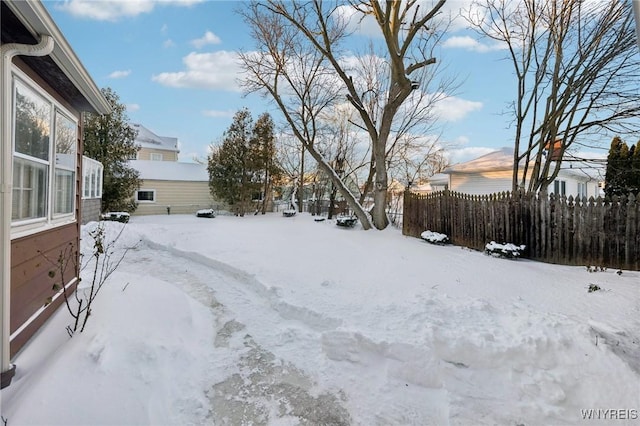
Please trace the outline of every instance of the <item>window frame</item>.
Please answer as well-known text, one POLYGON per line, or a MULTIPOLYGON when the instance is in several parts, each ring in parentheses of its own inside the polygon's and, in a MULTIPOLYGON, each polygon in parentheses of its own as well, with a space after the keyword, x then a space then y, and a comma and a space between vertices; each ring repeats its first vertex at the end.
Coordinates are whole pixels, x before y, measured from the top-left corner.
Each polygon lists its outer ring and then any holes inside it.
POLYGON ((148 204, 152 204, 157 202, 156 191, 155 189, 151 189, 141 188, 138 190, 136 190, 135 197, 135 202, 137 203, 148 204), (140 200, 139 197, 139 193, 141 193, 142 192, 149 192, 153 194, 153 199, 151 200, 140 200))
POLYGON ((53 149, 54 156, 52 176, 52 188, 51 197, 54 197, 50 203, 53 209, 51 213, 54 218, 59 218, 76 214, 75 213, 77 200, 76 185, 78 178, 77 174, 78 168, 77 160, 79 148, 78 139, 78 121, 72 119, 70 114, 66 114, 54 105, 53 118, 54 128, 52 133, 54 134, 53 149), (58 117, 68 120, 74 129, 75 143, 74 151, 70 155, 72 159, 72 165, 65 165, 62 161, 58 162, 58 117), (58 190, 57 181, 58 171, 66 171, 72 173, 72 178, 70 182, 70 191, 72 204, 69 212, 56 213, 58 202, 58 190))
MULTIPOLYGON (((16 160, 23 163, 45 168, 44 181, 42 188, 44 194, 42 202, 44 211, 42 216, 23 218, 14 218, 13 211, 16 205, 16 189, 23 192, 28 189, 33 190, 40 190, 34 183, 32 188, 23 188, 13 185, 12 195, 11 238, 16 238, 75 222, 77 221, 78 185, 78 154, 80 149, 79 140, 79 118, 19 68, 13 66, 11 72, 11 132, 13 180, 16 172, 16 160), (27 93, 36 97, 48 105, 48 136, 47 159, 17 151, 17 110, 18 94, 20 89, 27 93), (66 164, 58 160, 57 143, 58 117, 68 121, 73 132, 73 152, 69 154, 66 164), (70 211, 56 213, 59 200, 58 196, 60 181, 55 178, 61 170, 71 175, 71 183, 66 186, 70 191, 71 202, 70 211)), ((17 206, 18 211, 23 207, 17 206)))
POLYGON ((83 175, 82 180, 82 200, 91 199, 98 199, 102 198, 103 182, 104 167, 102 163, 89 157, 83 156, 82 158, 83 164, 82 171, 83 175))
POLYGON ((588 184, 585 182, 577 182, 577 194, 576 194, 581 200, 584 196, 586 198, 588 195, 588 184))
POLYGON ((554 192, 553 190, 554 195, 562 197, 562 196, 566 196, 566 181, 564 180, 556 180, 558 179, 554 180, 554 192))

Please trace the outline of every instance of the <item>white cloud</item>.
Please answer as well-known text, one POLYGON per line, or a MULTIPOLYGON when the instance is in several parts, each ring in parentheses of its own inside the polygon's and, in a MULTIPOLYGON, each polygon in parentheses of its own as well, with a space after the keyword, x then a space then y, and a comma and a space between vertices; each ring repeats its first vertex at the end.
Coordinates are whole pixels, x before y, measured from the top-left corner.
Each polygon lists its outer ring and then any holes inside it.
POLYGON ((346 5, 336 7, 335 14, 346 22, 349 31, 354 31, 363 36, 376 37, 382 37, 382 33, 375 19, 370 15, 364 16, 352 6, 346 5))
POLYGON ((112 79, 117 79, 124 78, 130 75, 131 74, 131 70, 118 70, 111 73, 110 73, 108 77, 112 79))
POLYGON ((211 31, 206 31, 202 38, 192 40, 190 44, 199 49, 209 44, 221 44, 221 39, 211 31))
POLYGON ((168 32, 168 26, 167 24, 163 24, 161 28, 161 33, 166 35, 168 32))
POLYGON ((170 48, 175 46, 175 43, 170 39, 168 39, 163 42, 163 47, 166 48, 170 48))
POLYGON ((437 100, 434 104, 434 112, 438 118, 444 121, 451 122, 457 121, 462 119, 469 113, 482 109, 484 103, 476 101, 471 101, 453 96, 449 96, 444 94, 437 93, 432 95, 437 100))
POLYGON ((232 91, 241 91, 236 78, 241 74, 241 70, 237 55, 236 53, 228 51, 219 51, 211 53, 200 53, 192 52, 182 59, 187 70, 176 72, 165 72, 152 76, 152 80, 165 86, 180 88, 189 88, 212 89, 232 91))
POLYGON ((480 53, 484 53, 499 50, 503 50, 507 48, 507 45, 503 43, 497 42, 490 44, 483 44, 469 36, 454 36, 445 40, 442 46, 446 48, 460 48, 471 51, 475 51, 480 53))
POLYGON ((232 118, 235 114, 235 112, 231 110, 205 110, 201 112, 204 116, 216 118, 232 118))
MULTIPOLYGON (((428 24, 429 27, 442 31, 457 31, 468 27, 468 22, 462 17, 468 10, 472 10, 473 0, 447 0, 438 13, 428 24)), ((352 6, 344 5, 336 8, 335 15, 346 21, 348 30, 353 31, 362 36, 375 37, 382 37, 381 29, 372 15, 364 16, 352 6)), ((435 2, 432 0, 418 0, 407 15, 413 16, 414 11, 418 10, 418 17, 424 16, 427 12, 432 10, 435 2)))
POLYGON ((127 104, 126 107, 127 111, 130 112, 135 112, 141 109, 139 104, 131 103, 133 104, 127 104))
POLYGON ((58 7, 74 16, 103 21, 114 21, 121 18, 132 17, 145 13, 149 13, 158 5, 190 6, 204 0, 163 0, 159 1, 151 0, 103 0, 99 1, 91 0, 67 0, 58 7))

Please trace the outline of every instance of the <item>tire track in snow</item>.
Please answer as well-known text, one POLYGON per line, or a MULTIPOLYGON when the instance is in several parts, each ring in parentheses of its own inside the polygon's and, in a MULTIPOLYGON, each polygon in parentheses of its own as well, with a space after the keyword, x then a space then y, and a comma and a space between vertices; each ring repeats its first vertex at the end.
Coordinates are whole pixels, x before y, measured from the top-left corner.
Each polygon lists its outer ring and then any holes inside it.
MULTIPOLYGON (((240 322, 247 318, 256 327, 255 317, 260 317, 262 327, 256 330, 256 336, 263 336, 264 332, 292 334, 281 319, 294 320, 315 331, 310 332, 311 338, 317 340, 318 331, 335 328, 340 322, 323 316, 305 308, 293 306, 280 300, 277 289, 268 288, 246 272, 196 253, 187 252, 155 243, 143 238, 142 246, 131 252, 123 269, 145 269, 150 274, 166 282, 172 282, 192 297, 213 310, 216 318, 214 326, 216 336, 212 345, 225 359, 225 370, 231 375, 203 390, 211 405, 209 413, 203 420, 205 424, 242 424, 265 425, 280 421, 289 421, 293 424, 318 424, 349 425, 352 417, 343 405, 347 398, 342 391, 319 389, 307 373, 262 346, 249 333, 255 329, 240 322), (168 257, 184 259, 183 270, 175 270, 176 262, 168 257), (256 308, 247 316, 247 306, 256 308)), ((308 344, 297 335, 284 340, 295 343, 298 348, 308 344)))
POLYGON ((184 259, 193 262, 227 276, 241 284, 250 291, 266 300, 272 309, 278 313, 283 319, 298 321, 316 331, 326 331, 335 329, 342 324, 342 320, 329 317, 305 307, 290 304, 282 300, 279 289, 275 287, 268 287, 257 279, 252 274, 220 261, 207 257, 195 252, 185 251, 170 246, 159 244, 143 237, 141 241, 151 249, 164 252, 184 259))

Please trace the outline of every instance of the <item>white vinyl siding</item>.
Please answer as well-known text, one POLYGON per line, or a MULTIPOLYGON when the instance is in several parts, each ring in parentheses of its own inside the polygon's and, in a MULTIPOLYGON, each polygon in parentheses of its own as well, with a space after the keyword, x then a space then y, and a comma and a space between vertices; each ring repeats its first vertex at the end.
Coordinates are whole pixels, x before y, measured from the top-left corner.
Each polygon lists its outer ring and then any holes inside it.
POLYGON ((493 172, 473 173, 452 173, 450 181, 451 185, 449 189, 452 191, 473 195, 480 195, 489 194, 506 191, 510 191, 512 186, 511 171, 497 171, 493 172))

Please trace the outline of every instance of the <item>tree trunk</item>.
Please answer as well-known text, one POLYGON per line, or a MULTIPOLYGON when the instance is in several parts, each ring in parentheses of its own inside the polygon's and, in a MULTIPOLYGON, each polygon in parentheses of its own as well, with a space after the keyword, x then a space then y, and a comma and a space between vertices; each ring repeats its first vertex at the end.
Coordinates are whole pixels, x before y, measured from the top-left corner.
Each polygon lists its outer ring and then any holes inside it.
POLYGON ((301 164, 300 177, 298 197, 298 210, 301 214, 304 210, 303 202, 304 200, 304 164, 305 154, 304 156, 305 151, 304 146, 302 146, 301 153, 301 164))
POLYGON ((329 220, 333 218, 334 211, 334 207, 335 203, 337 190, 335 186, 332 183, 332 187, 329 198, 328 215, 329 220))

